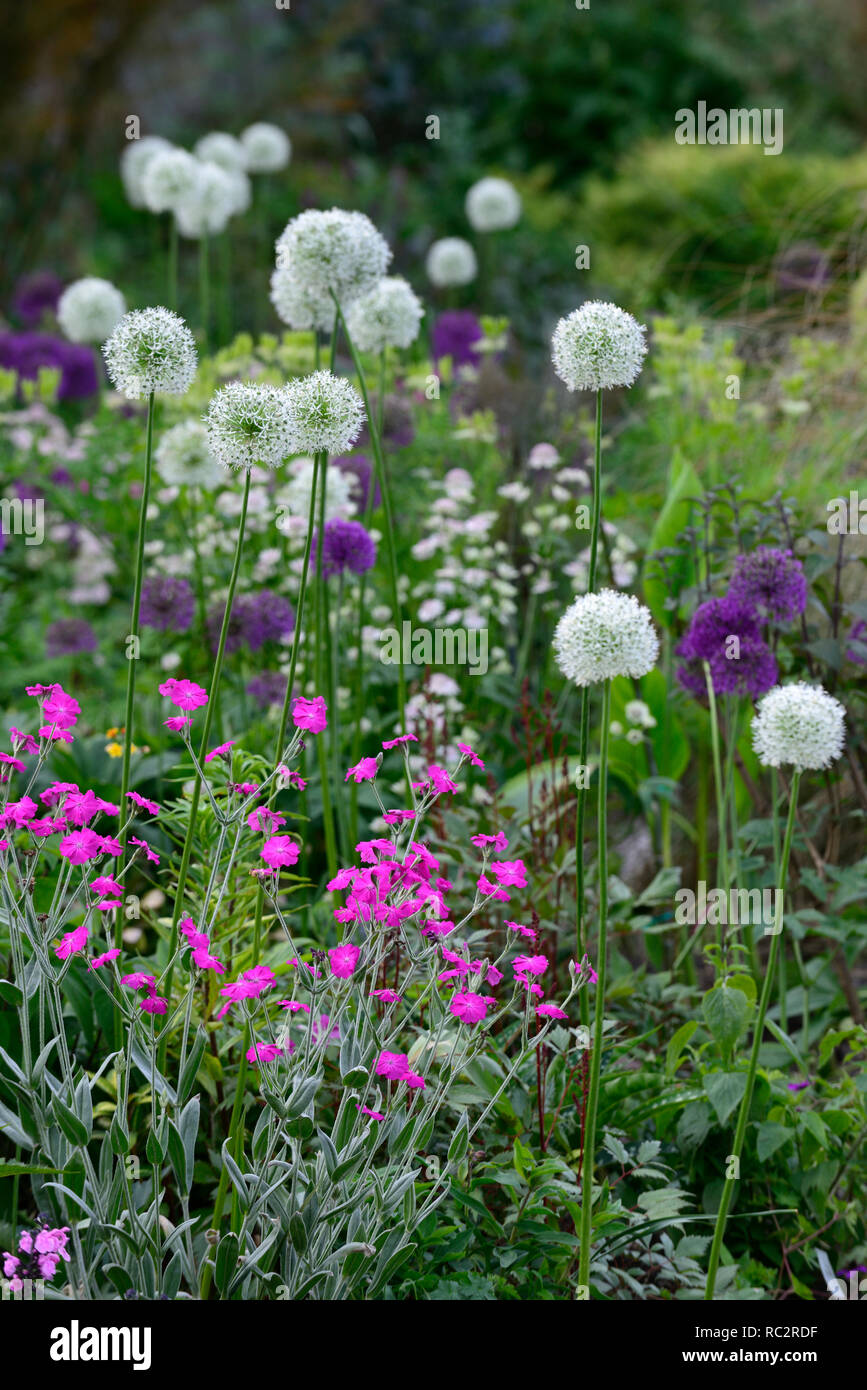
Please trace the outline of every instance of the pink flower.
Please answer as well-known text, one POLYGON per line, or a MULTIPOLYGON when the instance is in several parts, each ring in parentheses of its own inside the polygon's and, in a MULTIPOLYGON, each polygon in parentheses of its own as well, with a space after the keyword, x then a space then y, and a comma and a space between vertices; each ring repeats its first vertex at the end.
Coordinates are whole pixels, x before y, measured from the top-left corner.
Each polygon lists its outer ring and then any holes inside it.
POLYGON ((533 929, 511 921, 507 921, 505 925, 508 929, 519 933, 532 940, 536 940, 538 936, 538 932, 533 929))
POLYGON ((374 780, 378 772, 378 762, 376 758, 368 757, 360 760, 354 767, 350 767, 345 776, 345 782, 351 777, 357 784, 365 780, 374 780))
POLYGON ((103 838, 91 830, 84 828, 70 833, 60 841, 59 850, 60 854, 68 859, 71 864, 76 865, 87 862, 98 857, 104 851, 103 838))
POLYGON ((450 1012, 464 1023, 473 1024, 486 1018, 489 1001, 488 997, 471 992, 464 992, 453 995, 449 1005, 450 1012))
POLYGON ((210 945, 210 940, 208 936, 198 931, 192 918, 188 916, 179 921, 179 930, 186 938, 190 947, 194 949, 208 949, 210 945))
POLYGON ((413 1089, 425 1089, 425 1080, 421 1075, 408 1069, 406 1073, 402 1078, 406 1085, 413 1089))
POLYGON ((495 852, 503 852, 508 846, 508 840, 503 832, 499 832, 493 836, 481 834, 471 837, 471 843, 478 848, 484 848, 489 845, 492 846, 495 852))
POLYGON ((192 718, 185 716, 173 716, 163 722, 165 727, 167 727, 173 732, 181 732, 192 724, 192 718))
POLYGON ((94 879, 89 885, 92 891, 100 895, 111 894, 123 895, 123 886, 115 880, 111 875, 101 875, 94 879))
POLYGON ((536 1014, 557 1019, 566 1019, 568 1016, 566 1012, 553 1004, 540 1004, 536 1008, 536 1014))
POLYGON ((248 826, 255 831, 266 833, 270 830, 277 831, 286 821, 286 817, 263 806, 260 806, 251 811, 246 818, 248 826))
POLYGON ((10 730, 10 738, 12 743, 13 749, 16 753, 25 752, 31 754, 36 754, 39 750, 38 742, 31 735, 21 731, 13 726, 10 730))
POLYGON ((547 958, 542 955, 533 956, 518 955, 512 963, 516 975, 529 974, 534 976, 543 974, 547 968, 548 964, 547 958))
POLYGON ((334 892, 341 891, 351 884, 358 874, 358 870, 351 868, 343 868, 338 871, 336 876, 328 882, 326 886, 328 890, 334 892))
POLYGON ((130 837, 129 843, 144 849, 147 861, 159 864, 160 860, 159 855, 153 851, 146 841, 135 837, 130 837))
POLYGON ((490 873, 495 877, 502 887, 514 887, 523 888, 527 887, 526 878, 526 871, 522 859, 511 861, 493 861, 489 866, 490 873))
POLYGON ((150 991, 154 991, 156 982, 154 976, 141 972, 133 972, 121 978, 121 984, 134 990, 146 989, 150 991))
POLYGON ((87 926, 83 924, 62 937, 60 945, 54 951, 58 959, 64 960, 84 949, 88 938, 87 926))
POLYGON ((311 1012, 310 1005, 296 1000, 285 1000, 280 1002, 280 1007, 285 1009, 290 1012, 294 1013, 303 1011, 309 1014, 311 1012))
POLYGON ((404 734, 393 739, 382 742, 382 750, 389 750, 399 745, 404 745, 411 741, 418 741, 417 736, 413 734, 404 734))
POLYGON ((380 999, 381 1001, 392 1004, 400 1003, 403 996, 390 989, 385 988, 372 991, 369 996, 380 999))
POLYGON ((28 823, 27 828, 30 834, 37 837, 45 837, 66 829, 66 824, 64 818, 53 819, 49 817, 35 818, 28 823))
POLYGON ((459 742, 457 746, 462 755, 470 760, 471 764, 484 769, 485 765, 483 761, 468 745, 459 742))
POLYGON ((247 1060, 253 1063, 257 1061, 269 1062, 273 1061, 284 1052, 283 1048, 275 1044, 263 1044, 259 1043, 254 1045, 247 1051, 246 1056, 247 1060))
POLYGON ((281 868, 294 866, 299 859, 300 845, 288 835, 277 835, 270 838, 266 841, 261 851, 261 856, 273 871, 277 871, 281 868))
POLYGON ((292 719, 296 728, 304 729, 314 734, 321 732, 327 727, 327 707, 325 699, 321 695, 310 699, 299 697, 295 700, 292 710, 292 719))
POLYGON ((24 827, 34 816, 38 808, 36 803, 28 796, 24 796, 19 801, 8 803, 2 817, 3 824, 13 824, 19 828, 24 827))
POLYGON ((136 792, 126 792, 126 796, 133 801, 135 805, 155 815, 159 813, 161 809, 158 803, 141 796, 136 792))
POLYGON ((195 947, 191 952, 192 959, 197 968, 204 970, 211 969, 217 974, 224 974, 226 967, 216 957, 212 955, 206 947, 195 947))
POLYGON ((207 763, 220 756, 227 753, 235 744, 237 740, 231 740, 216 747, 206 754, 204 761, 207 763))
POLYGON ((83 826, 96 817, 100 813, 119 815, 119 807, 100 798, 91 790, 82 793, 77 790, 71 790, 67 795, 64 805, 64 815, 71 824, 77 826, 83 826))
POLYGON ((139 1006, 142 1011, 154 1015, 164 1015, 167 1010, 167 1000, 161 996, 152 995, 147 998, 139 1001, 139 1006))
POLYGON ((491 896, 497 900, 504 901, 510 901, 510 895, 491 881, 485 874, 481 874, 477 881, 477 885, 480 892, 484 895, 491 896))
POLYGON ((168 698, 177 708, 187 711, 193 711, 208 702, 208 694, 203 688, 190 680, 170 678, 159 686, 159 693, 168 698))
POLYGON ((428 768, 428 774, 432 784, 437 793, 453 793, 457 791, 457 785, 449 776, 445 770, 437 765, 430 765, 428 768))
POLYGON ((377 1061, 376 1068, 376 1074, 392 1080, 402 1080, 410 1070, 407 1055, 386 1051, 382 1051, 377 1061))
POLYGON ((122 847, 119 841, 116 837, 106 836, 99 836, 100 843, 102 851, 116 857, 122 854, 122 847))
POLYGON ((59 730, 67 730, 74 727, 81 712, 81 708, 77 700, 72 696, 66 693, 58 683, 49 688, 50 692, 44 700, 42 708, 42 714, 48 725, 59 730))
POLYGON ((18 773, 26 771, 26 766, 22 760, 14 756, 0 752, 0 762, 13 767, 18 773))
POLYGON ((329 950, 329 960, 332 974, 338 978, 347 979, 351 977, 357 964, 360 954, 359 948, 351 943, 345 943, 329 950))
POLYGON ((381 1121, 385 1119, 385 1115, 360 1104, 356 1103, 356 1109, 360 1111, 363 1114, 377 1121, 381 1121))
POLYGON ((119 948, 114 948, 92 959, 89 963, 90 969, 96 969, 117 958, 121 953, 119 948))

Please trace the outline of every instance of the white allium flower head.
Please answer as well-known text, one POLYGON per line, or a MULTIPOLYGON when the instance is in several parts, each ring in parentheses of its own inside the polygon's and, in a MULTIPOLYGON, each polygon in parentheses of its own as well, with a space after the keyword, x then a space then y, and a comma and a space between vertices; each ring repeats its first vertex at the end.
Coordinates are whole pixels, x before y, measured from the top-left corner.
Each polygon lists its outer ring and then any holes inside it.
POLYGON ((240 139, 246 154, 248 171, 254 173, 263 173, 279 171, 289 164, 292 151, 291 142, 288 136, 281 128, 267 122, 258 122, 252 124, 242 132, 240 139))
POLYGON ((204 423, 196 419, 188 419, 177 424, 165 432, 159 442, 155 457, 157 470, 164 482, 171 486, 189 485, 209 489, 217 487, 226 480, 225 470, 218 464, 210 449, 207 429, 204 423))
POLYGON ((278 317, 293 330, 308 330, 312 328, 327 330, 333 326, 335 315, 334 303, 329 294, 314 293, 296 273, 293 265, 288 264, 277 267, 272 273, 270 285, 270 297, 278 317))
POLYGON ((236 170, 224 170, 228 177, 232 186, 232 216, 240 215, 249 209, 252 198, 252 187, 250 179, 245 171, 238 169, 236 170))
POLYGON ((365 419, 365 412, 361 397, 349 381, 326 370, 320 370, 308 376, 293 380, 287 389, 291 400, 296 442, 295 453, 312 454, 323 452, 336 457, 345 453, 357 439, 365 419))
POLYGON ((128 142, 122 153, 120 161, 120 172, 128 200, 133 207, 145 207, 142 183, 143 177, 150 160, 158 153, 172 148, 170 141, 158 136, 144 136, 128 142))
POLYGON ((157 152, 148 162, 141 180, 142 196, 146 207, 154 214, 174 210, 178 203, 192 194, 195 188, 199 165, 197 160, 185 150, 178 148, 170 148, 157 152))
POLYGON ((290 396, 287 389, 261 384, 233 382, 217 390, 210 403, 205 420, 210 448, 214 456, 226 468, 249 469, 258 464, 276 469, 287 456, 300 452, 296 445, 290 396))
POLYGON ((424 310, 421 302, 405 279, 401 277, 384 277, 367 293, 352 301, 346 313, 346 322, 349 333, 356 347, 362 352, 378 352, 387 347, 408 348, 417 337, 424 310))
POLYGON ((644 328, 627 312, 610 303, 587 301, 557 324, 552 340, 552 360, 556 373, 571 391, 630 386, 639 376, 647 350, 644 328))
MULTIPOLYGON (((287 465, 290 480, 274 494, 278 518, 277 525, 279 530, 306 536, 315 465, 313 459, 299 458, 287 465)), ((334 463, 329 461, 326 471, 325 520, 351 517, 356 510, 352 497, 351 479, 334 463)))
POLYGON ((801 681, 773 688, 760 699, 752 726, 753 747, 761 763, 774 768, 789 763, 799 770, 826 768, 842 754, 845 734, 845 708, 822 687, 801 681))
POLYGON ((237 170, 245 170, 247 166, 247 153, 240 140, 228 133, 218 131, 207 134, 199 139, 194 146, 194 153, 199 160, 216 165, 228 171, 237 170))
POLYGON ((342 307, 370 289, 386 272, 393 254, 384 238, 366 215, 334 208, 327 211, 310 209, 291 219, 276 243, 277 268, 291 267, 312 296, 323 297, 333 293, 342 307))
POLYGON ((120 321, 103 347, 109 377, 117 389, 131 399, 138 399, 153 392, 183 394, 189 387, 196 373, 197 357, 194 338, 183 319, 165 307, 152 307, 126 314, 120 321))
POLYGON ((561 617, 555 629, 553 644, 557 663, 564 675, 578 686, 585 686, 622 675, 637 678, 647 674, 654 666, 658 657, 659 645, 649 610, 633 596, 608 589, 584 595, 575 600, 561 617))
POLYGON ((480 233, 511 228, 519 221, 521 213, 521 198, 513 185, 505 179, 497 177, 485 177, 473 185, 466 195, 465 206, 467 217, 473 228, 480 233))
POLYGON ((179 231, 186 237, 196 239, 222 232, 237 206, 238 192, 236 177, 239 171, 228 172, 215 163, 197 161, 196 180, 188 194, 178 202, 174 210, 179 231))
POLYGON ((60 298, 57 309, 57 317, 63 331, 71 341, 81 343, 102 343, 109 337, 126 311, 126 303, 120 291, 107 280, 96 277, 85 277, 74 282, 66 288, 60 298))
POLYGON ((456 237, 449 237, 434 242, 429 249, 425 263, 428 276, 434 285, 441 288, 462 286, 471 282, 477 275, 477 259, 474 249, 466 240, 456 237))

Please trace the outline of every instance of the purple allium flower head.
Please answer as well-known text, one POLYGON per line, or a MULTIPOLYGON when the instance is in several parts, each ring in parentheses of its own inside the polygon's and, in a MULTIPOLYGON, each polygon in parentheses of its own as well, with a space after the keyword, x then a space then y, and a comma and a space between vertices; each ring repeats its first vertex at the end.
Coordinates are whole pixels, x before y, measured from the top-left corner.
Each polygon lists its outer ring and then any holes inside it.
POLYGON ((776 684, 778 677, 777 663, 770 649, 762 639, 755 609, 729 596, 709 600, 699 606, 675 651, 687 663, 676 670, 677 678, 683 687, 698 698, 706 696, 706 685, 702 662, 708 661, 715 694, 731 693, 746 694, 755 699, 776 684))
MULTIPOLYGON (((376 559, 376 545, 364 526, 357 521, 334 519, 325 523, 322 559, 322 570, 324 579, 342 574, 347 570, 359 575, 372 568, 376 559)), ((315 571, 318 554, 318 530, 313 537, 310 562, 311 569, 315 571)))
POLYGON ((852 626, 848 636, 848 642, 855 644, 846 648, 846 659, 853 663, 862 666, 867 665, 867 622, 860 620, 852 626))
POLYGON ((449 310, 439 315, 433 325, 432 336, 433 356, 436 361, 446 356, 451 358, 455 366, 466 365, 477 365, 480 360, 480 355, 473 347, 484 337, 481 325, 475 314, 468 310, 449 310))
POLYGON ((46 656, 50 658, 77 654, 97 650, 97 638, 91 626, 86 620, 72 617, 58 619, 51 623, 45 632, 45 646, 46 656))
POLYGON ((195 606, 195 600, 192 588, 186 579, 155 574, 144 581, 141 594, 140 619, 142 625, 163 632, 169 631, 179 633, 187 631, 192 623, 195 606))
MULTIPOLYGON (((257 651, 268 641, 278 641, 293 631, 295 626, 295 615, 291 605, 284 597, 269 590, 262 590, 257 593, 244 595, 236 599, 230 616, 225 648, 227 653, 237 651, 245 642, 251 651, 257 651)), ((218 603, 210 609, 206 619, 206 625, 212 650, 216 652, 224 613, 224 603, 218 603)))
POLYGON ((380 506, 381 494, 379 485, 373 476, 373 466, 371 460, 365 455, 358 454, 333 458, 330 462, 338 467, 342 473, 352 479, 353 495, 361 514, 366 513, 371 484, 374 489, 373 508, 380 506))
POLYGON ((805 611, 807 596, 807 586, 802 564, 789 550, 783 551, 769 547, 761 547, 750 554, 737 556, 729 591, 731 598, 756 610, 760 618, 778 623, 790 621, 805 611))
POLYGON ((71 343, 47 334, 27 333, 2 333, 0 337, 0 367, 16 371, 22 379, 36 379, 40 367, 57 368, 62 372, 57 394, 59 399, 73 399, 86 397, 97 393, 98 383, 94 354, 89 347, 71 343))
POLYGON ((265 710, 274 705, 282 705, 286 692, 287 678, 282 672, 265 670, 259 673, 249 681, 246 687, 247 693, 261 709, 265 710))
MULTIPOLYGON (((384 442, 392 449, 401 449, 409 446, 415 437, 415 426, 412 408, 409 401, 403 395, 388 393, 384 400, 382 437, 384 442)), ((370 447, 370 434, 366 419, 357 441, 358 448, 370 447)), ((374 419, 379 420, 379 406, 378 397, 373 395, 370 407, 374 419)))
POLYGON ((38 328, 46 314, 54 312, 64 287, 61 279, 51 271, 40 270, 22 277, 15 286, 12 298, 12 310, 17 319, 28 329, 38 328))

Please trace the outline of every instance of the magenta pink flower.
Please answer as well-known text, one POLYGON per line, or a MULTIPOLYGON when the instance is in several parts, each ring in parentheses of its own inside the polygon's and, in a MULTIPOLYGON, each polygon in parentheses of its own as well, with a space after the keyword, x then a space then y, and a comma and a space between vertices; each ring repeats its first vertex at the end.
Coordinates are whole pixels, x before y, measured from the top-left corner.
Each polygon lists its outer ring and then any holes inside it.
POLYGON ((188 916, 182 919, 179 923, 179 929, 181 934, 185 936, 191 948, 196 949, 207 949, 210 945, 210 940, 208 936, 203 933, 199 932, 192 918, 188 916))
POLYGON ((23 732, 12 726, 10 730, 10 739, 12 743, 13 749, 16 753, 25 752, 31 754, 36 754, 39 750, 38 742, 30 734, 23 732))
POLYGON ((399 745, 404 745, 411 741, 418 741, 417 736, 413 734, 404 734, 393 739, 382 742, 382 750, 389 750, 399 745))
POLYGON ((445 770, 437 765, 433 764, 428 767, 428 774, 432 784, 437 793, 453 793, 457 791, 457 785, 451 778, 445 770))
POLYGON ((208 694, 201 686, 189 680, 170 678, 159 686, 159 693, 169 699, 177 708, 187 711, 193 711, 208 702, 208 694))
POLYGON ((376 1066, 376 1074, 392 1080, 402 1080, 410 1070, 407 1055, 383 1050, 378 1058, 376 1066))
POLYGON ((450 1012, 461 1021, 468 1024, 474 1024, 486 1018, 488 1008, 491 1001, 488 996, 484 996, 471 992, 464 992, 453 995, 449 1005, 450 1012))
POLYGON ((360 954, 359 948, 352 943, 347 942, 329 950, 329 960, 332 974, 338 978, 347 979, 351 977, 356 967, 360 954))
POLYGON ((83 924, 61 937, 61 944, 54 951, 58 959, 64 960, 85 949, 88 937, 87 925, 83 924))
POLYGON ((115 837, 102 835, 97 838, 99 838, 102 851, 116 857, 122 854, 123 850, 119 840, 115 837))
POLYGON ((332 892, 341 891, 351 884, 358 874, 358 870, 351 868, 343 868, 338 871, 336 876, 327 883, 327 889, 332 892))
POLYGON ((369 997, 373 997, 379 999, 384 1002, 392 1004, 400 1003, 402 1000, 402 996, 391 989, 385 988, 371 991, 369 997))
POLYGON ((472 765, 476 766, 483 769, 485 765, 482 759, 468 745, 459 742, 457 746, 459 750, 464 757, 468 758, 472 765))
POLYGON ((62 818, 55 818, 45 817, 43 818, 35 818, 28 823, 27 828, 31 835, 37 837, 45 837, 66 829, 66 821, 62 818))
POLYGON ((285 1000, 280 1002, 279 1007, 283 1008, 292 1013, 304 1011, 309 1014, 311 1012, 310 1005, 296 1000, 285 1000))
POLYGON ((141 839, 134 837, 130 837, 129 843, 144 849, 147 861, 159 864, 160 860, 159 855, 153 851, 147 842, 141 839))
POLYGON ((150 991, 154 991, 156 982, 154 976, 141 972, 133 972, 121 978, 121 984, 126 986, 134 990, 146 989, 150 991))
POLYGON ((300 697, 296 698, 292 710, 292 717, 295 727, 304 729, 313 734, 317 734, 323 731, 327 726, 327 705, 325 699, 319 695, 311 699, 300 697))
POLYGON ((117 958, 121 953, 120 948, 112 948, 112 949, 100 955, 93 958, 89 963, 90 969, 96 969, 117 958))
POLYGON ((356 1109, 360 1111, 363 1114, 377 1121, 381 1121, 385 1119, 385 1115, 360 1104, 356 1103, 356 1109))
POLYGON ((161 808, 158 803, 144 797, 134 791, 126 793, 126 796, 133 801, 136 806, 149 812, 154 815, 159 814, 161 808))
POLYGON ((281 868, 290 867, 297 863, 300 853, 300 845, 288 835, 277 835, 269 838, 265 843, 261 851, 261 856, 273 871, 277 871, 281 868))
POLYGON ((526 871, 522 860, 518 859, 513 861, 494 861, 490 863, 489 870, 492 876, 499 882, 502 887, 514 887, 523 888, 527 887, 526 878, 526 871))
POLYGON ((26 771, 26 766, 22 760, 13 756, 0 751, 0 763, 11 766, 16 771, 20 773, 26 771))
POLYGON ((406 1073, 402 1078, 406 1085, 413 1089, 425 1089, 425 1080, 421 1075, 408 1069, 406 1073))
POLYGON ((115 880, 113 876, 109 875, 101 875, 94 879, 89 885, 92 891, 100 895, 111 894, 122 895, 123 891, 122 885, 115 880))
POLYGON ((370 757, 366 757, 361 759, 354 767, 350 767, 346 773, 345 778, 347 782, 351 776, 357 784, 365 780, 371 780, 375 778, 378 772, 378 762, 376 758, 370 757))
POLYGON ((191 952, 192 959, 197 968, 204 970, 212 970, 217 974, 224 974, 226 968, 224 964, 209 951, 207 947, 194 947, 191 952))
POLYGON ((254 1045, 247 1051, 246 1056, 247 1060, 253 1063, 257 1061, 270 1062, 276 1060, 284 1051, 283 1047, 275 1044, 259 1043, 254 1045))
POLYGON ((553 1004, 540 1004, 536 1008, 537 1015, 559 1019, 566 1019, 568 1016, 566 1012, 553 1004))
POLYGON ((526 927, 516 922, 508 921, 504 924, 508 929, 519 933, 532 940, 536 940, 538 936, 538 932, 531 928, 526 927))
POLYGON ((216 747, 206 754, 204 761, 209 762, 216 758, 225 754, 235 745, 236 740, 231 740, 216 747))
POLYGON ((187 716, 173 716, 163 722, 164 726, 169 728, 173 732, 181 732, 192 724, 192 719, 187 716))
POLYGON ((48 725, 59 730, 67 730, 75 726, 82 708, 76 699, 64 691, 61 685, 56 684, 51 686, 42 706, 42 714, 48 725))
POLYGON ((542 955, 531 956, 525 955, 518 955, 512 963, 516 975, 527 974, 535 976, 543 974, 548 967, 548 959, 542 955))
POLYGON ((471 837, 471 843, 478 848, 484 848, 490 845, 495 852, 499 853, 504 851, 508 846, 508 840, 502 831, 493 836, 482 834, 471 837))
POLYGON ((485 874, 481 874, 477 881, 477 886, 479 890, 483 895, 490 896, 499 901, 509 901, 511 896, 500 887, 491 881, 485 874))
POLYGON ((60 842, 59 847, 60 854, 68 859, 71 864, 75 865, 82 864, 98 857, 104 851, 103 838, 90 829, 85 828, 68 833, 60 842))
POLYGON ((142 1011, 153 1015, 164 1015, 167 1010, 167 999, 156 995, 152 995, 138 1002, 139 1006, 142 1011))
POLYGON ((246 818, 248 826, 255 831, 265 833, 278 830, 286 821, 286 817, 263 806, 260 806, 250 812, 246 818))

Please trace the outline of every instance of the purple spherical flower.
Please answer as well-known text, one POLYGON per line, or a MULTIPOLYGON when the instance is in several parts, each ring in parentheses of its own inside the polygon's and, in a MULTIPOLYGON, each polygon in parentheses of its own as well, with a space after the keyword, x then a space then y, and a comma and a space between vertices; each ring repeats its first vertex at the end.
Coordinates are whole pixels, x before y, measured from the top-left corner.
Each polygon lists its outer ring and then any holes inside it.
POLYGON ((16 317, 28 329, 38 328, 45 314, 54 312, 64 287, 62 280, 54 272, 41 270, 22 277, 16 284, 12 298, 12 310, 16 317))
POLYGON ((708 600, 697 609, 685 634, 675 651, 686 663, 677 670, 677 678, 683 687, 699 698, 707 696, 703 661, 709 665, 715 694, 736 693, 756 698, 774 686, 778 678, 777 664, 772 652, 762 638, 755 609, 728 596, 708 600))
MULTIPOLYGON (((402 395, 390 393, 385 396, 383 406, 382 439, 391 450, 401 449, 409 446, 415 437, 415 426, 412 407, 409 401, 402 395)), ((357 441, 358 448, 370 447, 371 442, 368 425, 366 420, 357 441)), ((371 397, 371 414, 375 421, 379 419, 379 398, 375 395, 371 397)))
POLYGON ((846 648, 846 659, 855 664, 862 666, 867 665, 867 622, 860 620, 852 626, 848 636, 848 642, 855 644, 846 648))
POLYGON ((738 602, 756 610, 760 618, 778 623, 790 621, 805 611, 807 596, 807 585, 802 564, 789 550, 784 551, 768 547, 761 547, 750 554, 737 556, 728 595, 738 602))
POLYGON ((91 626, 86 620, 72 617, 58 619, 51 623, 45 632, 45 646, 46 656, 51 658, 93 651, 97 649, 97 638, 91 626))
MULTIPOLYGON (((334 519, 325 523, 322 559, 322 570, 324 578, 342 574, 347 570, 360 575, 372 568, 376 559, 376 546, 372 538, 363 525, 355 521, 334 519)), ((318 530, 313 536, 310 563, 314 571, 317 565, 318 545, 318 530)))
POLYGON ((262 590, 257 593, 245 596, 240 602, 245 624, 245 638, 252 651, 257 651, 268 641, 280 641, 295 629, 295 614, 289 600, 271 590, 262 590))
POLYGON ((186 579, 156 575, 145 580, 142 586, 140 610, 140 624, 162 632, 169 631, 179 633, 187 631, 192 623, 195 607, 195 600, 192 588, 186 579))
POLYGON ((287 679, 285 674, 275 671, 262 671, 250 680, 246 687, 247 693, 261 709, 265 710, 274 705, 282 705, 286 693, 287 679))
POLYGON ((14 371, 23 379, 36 379, 40 366, 59 369, 61 376, 57 394, 59 399, 73 399, 86 397, 98 392, 98 382, 94 354, 89 347, 67 342, 47 334, 29 333, 1 333, 0 338, 0 367, 14 371))
POLYGON ((373 508, 380 506, 381 494, 379 484, 375 479, 372 462, 367 456, 359 454, 333 458, 330 462, 338 467, 345 476, 349 477, 352 483, 353 498, 361 514, 366 514, 371 485, 374 489, 373 508))
POLYGON ((450 310, 439 315, 434 324, 432 332, 433 356, 436 361, 445 356, 451 357, 454 366, 467 365, 477 365, 480 360, 480 355, 474 346, 484 337, 481 325, 475 314, 467 310, 450 310))

